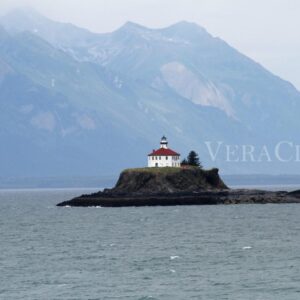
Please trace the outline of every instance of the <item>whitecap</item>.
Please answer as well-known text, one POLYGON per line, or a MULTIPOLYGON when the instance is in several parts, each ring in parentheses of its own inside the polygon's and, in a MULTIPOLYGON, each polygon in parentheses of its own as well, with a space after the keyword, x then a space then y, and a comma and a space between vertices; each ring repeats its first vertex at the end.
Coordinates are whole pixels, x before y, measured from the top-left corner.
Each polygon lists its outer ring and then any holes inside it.
POLYGON ((170 256, 171 261, 172 260, 177 259, 180 257, 178 256, 174 255, 176 256, 170 256))
POLYGON ((246 250, 252 249, 252 247, 250 246, 245 246, 241 249, 246 250))

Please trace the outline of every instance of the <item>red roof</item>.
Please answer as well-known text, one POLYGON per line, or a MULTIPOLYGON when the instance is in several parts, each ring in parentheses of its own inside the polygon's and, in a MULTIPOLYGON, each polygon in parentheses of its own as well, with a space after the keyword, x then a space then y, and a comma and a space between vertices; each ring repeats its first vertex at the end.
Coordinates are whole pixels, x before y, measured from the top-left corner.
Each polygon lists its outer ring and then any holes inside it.
POLYGON ((157 150, 152 150, 154 151, 147 156, 180 156, 180 154, 170 149, 161 148, 157 150))

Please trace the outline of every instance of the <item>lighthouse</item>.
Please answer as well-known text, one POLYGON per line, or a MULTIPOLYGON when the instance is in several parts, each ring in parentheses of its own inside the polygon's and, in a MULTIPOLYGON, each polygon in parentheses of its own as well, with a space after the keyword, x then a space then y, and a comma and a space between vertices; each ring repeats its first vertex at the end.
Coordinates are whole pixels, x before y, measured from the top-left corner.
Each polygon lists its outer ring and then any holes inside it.
POLYGON ((166 137, 164 135, 161 139, 160 146, 160 148, 167 149, 168 147, 168 142, 166 137))
POLYGON ((152 153, 148 154, 148 167, 180 167, 180 154, 169 148, 168 147, 168 141, 167 139, 164 135, 161 139, 160 144, 160 148, 156 150, 153 150, 152 153))

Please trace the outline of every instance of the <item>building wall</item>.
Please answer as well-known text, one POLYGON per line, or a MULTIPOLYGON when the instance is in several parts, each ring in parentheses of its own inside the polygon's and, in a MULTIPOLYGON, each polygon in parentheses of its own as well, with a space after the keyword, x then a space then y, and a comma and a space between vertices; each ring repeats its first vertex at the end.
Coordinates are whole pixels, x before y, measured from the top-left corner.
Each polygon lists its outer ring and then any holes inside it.
POLYGON ((148 167, 180 167, 180 156, 148 156, 148 167))

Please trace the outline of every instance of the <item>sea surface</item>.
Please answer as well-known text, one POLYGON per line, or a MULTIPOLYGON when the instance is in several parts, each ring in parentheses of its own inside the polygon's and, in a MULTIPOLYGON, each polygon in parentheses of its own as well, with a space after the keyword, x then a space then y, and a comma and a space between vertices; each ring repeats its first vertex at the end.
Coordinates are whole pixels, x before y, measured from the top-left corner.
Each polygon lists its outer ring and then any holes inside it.
POLYGON ((28 299, 32 300, 55 299, 123 299, 142 300, 150 299, 185 300, 189 299, 220 300, 300 300, 300 204, 277 205, 190 206, 170 207, 118 208, 71 208, 55 207, 57 203, 81 194, 91 192, 96 190, 70 189, 53 190, 0 190, 0 300, 28 299))

